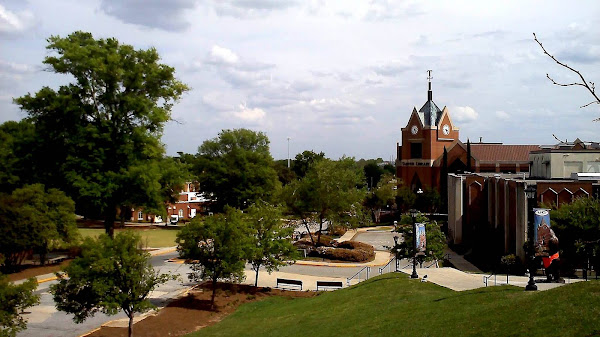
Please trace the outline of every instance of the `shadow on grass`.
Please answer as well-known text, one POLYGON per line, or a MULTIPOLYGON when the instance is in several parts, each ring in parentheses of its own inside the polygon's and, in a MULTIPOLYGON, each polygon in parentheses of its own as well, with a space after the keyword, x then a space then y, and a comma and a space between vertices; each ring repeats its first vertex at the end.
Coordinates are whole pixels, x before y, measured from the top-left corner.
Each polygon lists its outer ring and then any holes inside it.
POLYGON ((464 292, 458 292, 454 295, 441 298, 433 300, 433 302, 440 302, 448 299, 469 296, 477 295, 487 293, 491 293, 512 292, 521 292, 524 290, 518 289, 509 288, 506 288, 492 292, 488 290, 483 290, 464 292))

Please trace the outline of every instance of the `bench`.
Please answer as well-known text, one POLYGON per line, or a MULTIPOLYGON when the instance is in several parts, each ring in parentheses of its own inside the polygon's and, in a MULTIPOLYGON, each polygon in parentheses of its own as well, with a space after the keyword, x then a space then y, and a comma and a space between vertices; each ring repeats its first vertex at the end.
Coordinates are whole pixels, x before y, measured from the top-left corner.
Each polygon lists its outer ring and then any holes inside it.
POLYGON ((317 281, 317 291, 322 290, 333 290, 340 289, 343 287, 343 283, 340 281, 317 281))
POLYGON ((301 280, 295 280, 287 279, 277 278, 277 283, 276 288, 284 289, 297 290, 302 290, 302 284, 303 284, 301 280))

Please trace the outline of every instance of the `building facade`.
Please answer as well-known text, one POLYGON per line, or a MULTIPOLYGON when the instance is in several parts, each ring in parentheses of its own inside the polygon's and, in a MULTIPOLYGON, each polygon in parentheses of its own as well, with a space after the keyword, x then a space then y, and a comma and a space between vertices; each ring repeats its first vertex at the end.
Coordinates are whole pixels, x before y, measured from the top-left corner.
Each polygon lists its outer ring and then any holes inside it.
POLYGON ((401 143, 397 143, 397 152, 396 169, 397 175, 403 185, 408 186, 414 191, 420 188, 433 188, 443 193, 448 173, 460 174, 466 172, 518 173, 525 174, 529 172, 529 152, 541 149, 536 145, 505 145, 501 143, 483 143, 480 138, 480 143, 463 142, 459 140, 459 129, 452 121, 448 108, 439 109, 434 101, 430 82, 429 81, 427 101, 419 110, 414 108, 405 127, 401 129, 401 143))

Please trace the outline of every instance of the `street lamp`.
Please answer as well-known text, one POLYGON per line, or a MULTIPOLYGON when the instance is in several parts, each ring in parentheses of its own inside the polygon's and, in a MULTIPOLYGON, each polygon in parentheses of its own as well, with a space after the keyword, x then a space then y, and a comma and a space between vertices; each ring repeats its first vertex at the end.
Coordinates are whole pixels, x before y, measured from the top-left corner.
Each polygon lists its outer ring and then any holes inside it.
POLYGON ((415 209, 410 209, 409 211, 412 219, 413 231, 413 248, 414 252, 413 259, 413 270, 411 276, 412 280, 418 278, 418 275, 416 271, 416 237, 417 233, 416 228, 416 218, 419 212, 415 209))
POLYGON ((399 237, 397 235, 393 235, 395 236, 393 237, 395 245, 394 244, 395 258, 395 270, 397 273, 398 269, 398 253, 399 255, 398 246, 398 241, 399 237))
POLYGON ((534 233, 533 228, 533 208, 536 198, 536 188, 532 185, 528 185, 525 189, 525 194, 527 199, 528 221, 528 239, 527 250, 529 262, 529 280, 527 285, 525 289, 527 291, 537 291, 537 285, 535 284, 534 275, 535 261, 534 242, 535 238, 533 237, 534 233))

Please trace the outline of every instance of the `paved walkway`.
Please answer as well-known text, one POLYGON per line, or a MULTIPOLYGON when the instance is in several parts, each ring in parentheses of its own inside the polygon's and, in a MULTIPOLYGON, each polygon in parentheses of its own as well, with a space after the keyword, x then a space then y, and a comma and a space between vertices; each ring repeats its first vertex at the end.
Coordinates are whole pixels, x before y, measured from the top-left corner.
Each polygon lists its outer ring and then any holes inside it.
POLYGON ((461 255, 448 248, 447 247, 444 253, 449 255, 450 259, 450 263, 455 266, 456 269, 467 272, 479 273, 483 272, 478 268, 468 261, 461 255))
POLYGON ((319 261, 299 260, 295 262, 296 265, 317 266, 337 267, 346 268, 360 267, 371 266, 369 267, 378 266, 383 266, 387 264, 393 256, 389 252, 381 251, 375 251, 375 258, 373 261, 362 263, 331 262, 319 261))

